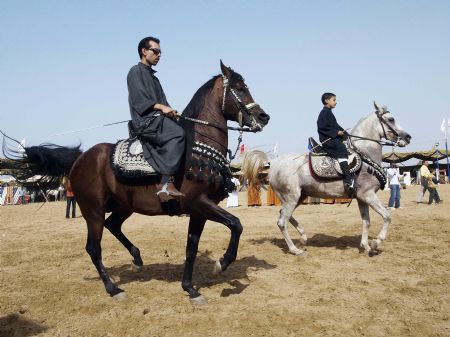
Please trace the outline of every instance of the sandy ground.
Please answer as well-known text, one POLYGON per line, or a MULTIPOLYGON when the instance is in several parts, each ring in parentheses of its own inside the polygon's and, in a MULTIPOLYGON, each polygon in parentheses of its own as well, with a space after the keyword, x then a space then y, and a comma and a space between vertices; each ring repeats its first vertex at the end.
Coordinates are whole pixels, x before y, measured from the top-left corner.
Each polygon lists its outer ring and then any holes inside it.
MULTIPOLYGON (((106 230, 103 239, 103 260, 113 278, 128 295, 126 301, 115 301, 107 295, 94 267, 85 251, 86 227, 82 217, 68 220, 64 219, 65 203, 59 202, 32 205, 0 207, 0 336, 312 336, 450 336, 450 186, 439 186, 440 193, 445 202, 437 207, 414 203, 419 189, 415 186, 402 191, 402 208, 393 212, 393 221, 381 254, 371 258, 358 250, 361 226, 357 205, 306 205, 297 209, 295 215, 303 224, 310 239, 306 245, 308 257, 297 257, 287 253, 286 246, 276 224, 279 207, 250 208, 243 206, 230 210, 242 220, 244 228, 237 260, 222 276, 214 277, 211 273, 214 263, 224 252, 229 239, 229 232, 223 225, 208 222, 201 240, 193 280, 209 303, 202 306, 192 304, 181 288, 188 217, 149 217, 134 215, 124 224, 125 232, 141 251, 145 266, 140 274, 130 269, 131 256, 106 230)), ((381 218, 372 211, 371 237, 376 236, 381 226, 381 218)), ((290 231, 296 244, 300 245, 298 233, 292 227, 290 231)), ((380 191, 378 196, 387 203, 388 191, 380 191)), ((239 201, 245 205, 245 193, 239 201)))

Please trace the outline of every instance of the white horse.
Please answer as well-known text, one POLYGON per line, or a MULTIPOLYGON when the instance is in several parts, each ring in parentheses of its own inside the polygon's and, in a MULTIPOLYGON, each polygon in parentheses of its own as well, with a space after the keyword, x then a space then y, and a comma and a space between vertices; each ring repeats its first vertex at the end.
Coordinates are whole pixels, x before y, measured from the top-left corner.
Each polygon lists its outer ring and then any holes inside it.
POLYGON ((50 196, 52 196, 54 200, 54 201, 58 201, 62 200, 64 193, 64 189, 61 185, 58 189, 51 189, 46 191, 46 196, 48 200, 50 200, 50 196))
MULTIPOLYGON (((386 209, 376 195, 380 187, 384 173, 381 168, 382 152, 382 139, 394 142, 398 146, 403 147, 410 143, 411 136, 401 128, 395 120, 393 114, 384 107, 380 107, 374 102, 376 111, 358 122, 351 132, 353 146, 362 156, 363 161, 362 166, 356 177, 356 196, 362 220, 362 233, 360 245, 371 256, 375 253, 381 241, 385 240, 391 219, 390 211, 386 209), (368 205, 383 218, 384 224, 376 239, 374 239, 369 246, 368 237, 370 222, 368 205)), ((342 179, 325 179, 319 178, 312 174, 310 170, 308 153, 303 155, 287 155, 279 157, 270 161, 269 182, 275 192, 282 202, 282 207, 278 221, 278 225, 289 248, 289 252, 295 255, 305 255, 305 252, 294 245, 288 231, 288 221, 294 226, 301 236, 302 240, 306 243, 307 239, 304 228, 300 224, 292 215, 294 211, 307 197, 332 198, 348 197, 342 179)), ((261 169, 268 163, 268 159, 264 152, 258 151, 252 151, 245 156, 243 166, 244 179, 256 180, 261 169)))

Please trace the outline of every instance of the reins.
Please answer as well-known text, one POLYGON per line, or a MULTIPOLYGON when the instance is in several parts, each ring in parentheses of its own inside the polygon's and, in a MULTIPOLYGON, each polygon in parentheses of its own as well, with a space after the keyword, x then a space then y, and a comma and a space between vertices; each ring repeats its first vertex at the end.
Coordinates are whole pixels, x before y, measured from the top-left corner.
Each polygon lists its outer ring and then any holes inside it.
POLYGON ((258 131, 247 127, 232 127, 230 126, 224 127, 216 123, 207 121, 184 116, 180 115, 177 116, 177 117, 184 120, 208 126, 214 127, 222 131, 226 132, 229 130, 233 131, 246 132, 251 132, 255 133, 258 131))
POLYGON ((366 140, 378 143, 379 144, 382 146, 396 146, 397 143, 395 141, 395 143, 391 141, 383 141, 369 138, 365 137, 358 136, 350 134, 346 134, 347 137, 355 138, 357 139, 366 140))

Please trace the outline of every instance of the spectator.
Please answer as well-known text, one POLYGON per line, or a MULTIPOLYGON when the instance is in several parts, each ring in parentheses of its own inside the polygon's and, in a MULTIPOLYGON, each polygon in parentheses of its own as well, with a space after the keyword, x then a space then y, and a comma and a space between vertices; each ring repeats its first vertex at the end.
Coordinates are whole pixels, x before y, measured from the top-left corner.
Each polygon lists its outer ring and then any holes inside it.
POLYGON ((72 218, 75 218, 76 216, 76 201, 70 182, 70 180, 67 180, 66 193, 67 204, 66 209, 66 216, 67 220, 69 218, 70 208, 72 205, 72 218))
MULTIPOLYGON (((433 202, 434 201, 436 205, 441 203, 442 201, 439 196, 437 189, 437 185, 439 181, 439 179, 438 178, 433 176, 434 175, 430 175, 428 182, 428 188, 430 193, 428 205, 431 205, 433 202)), ((438 177, 439 174, 438 171, 436 171, 438 177)))
POLYGON ((391 164, 387 171, 387 174, 389 178, 390 196, 389 202, 388 204, 388 208, 391 209, 394 207, 397 208, 395 209, 400 208, 400 199, 401 195, 400 188, 400 183, 399 179, 400 177, 400 173, 398 168, 395 164, 391 164))
POLYGON ((18 187, 19 191, 19 197, 21 204, 21 205, 25 205, 25 189, 22 187, 18 187))
POLYGON ((237 207, 239 206, 238 199, 238 188, 240 185, 240 180, 234 177, 233 176, 232 181, 235 185, 235 189, 230 193, 228 195, 227 203, 226 207, 237 207))
POLYGON ((429 177, 432 176, 428 168, 428 161, 423 161, 419 173, 420 171, 420 186, 418 198, 417 202, 421 204, 423 197, 425 193, 428 189, 428 185, 429 177))

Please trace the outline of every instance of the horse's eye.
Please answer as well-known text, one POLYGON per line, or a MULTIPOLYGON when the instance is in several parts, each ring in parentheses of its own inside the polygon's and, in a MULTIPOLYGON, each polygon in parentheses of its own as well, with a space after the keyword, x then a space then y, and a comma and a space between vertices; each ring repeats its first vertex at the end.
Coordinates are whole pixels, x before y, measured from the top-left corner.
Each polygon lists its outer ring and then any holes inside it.
POLYGON ((389 122, 394 122, 394 118, 391 117, 389 118, 388 119, 389 122))

